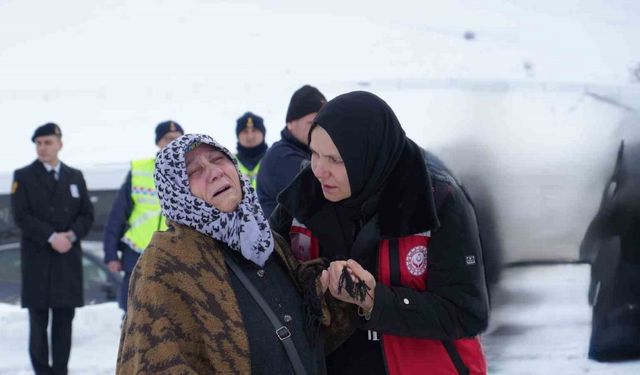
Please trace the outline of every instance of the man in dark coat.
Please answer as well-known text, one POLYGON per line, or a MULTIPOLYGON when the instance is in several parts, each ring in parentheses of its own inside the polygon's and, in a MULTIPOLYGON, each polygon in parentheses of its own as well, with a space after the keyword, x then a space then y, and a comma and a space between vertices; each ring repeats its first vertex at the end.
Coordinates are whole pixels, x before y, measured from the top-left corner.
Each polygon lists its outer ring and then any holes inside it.
POLYGON ((38 158, 31 164, 14 172, 11 201, 15 222, 21 230, 22 306, 29 309, 30 328, 29 351, 35 374, 66 374, 71 345, 72 323, 76 308, 84 305, 83 287, 81 238, 88 233, 94 219, 93 209, 82 173, 60 162, 57 155, 62 147, 61 130, 56 124, 48 123, 36 129, 32 139, 35 144, 38 158), (51 340, 52 366, 49 365, 49 353, 47 331, 50 308, 52 312, 51 340))
POLYGON ((270 216, 277 204, 276 199, 279 193, 289 184, 302 168, 304 162, 308 162, 310 158, 310 152, 308 146, 308 136, 309 130, 317 113, 326 101, 324 95, 315 87, 305 85, 296 91, 291 98, 286 117, 286 126, 281 132, 281 139, 270 148, 262 159, 257 178, 257 192, 260 204, 266 217, 270 216))

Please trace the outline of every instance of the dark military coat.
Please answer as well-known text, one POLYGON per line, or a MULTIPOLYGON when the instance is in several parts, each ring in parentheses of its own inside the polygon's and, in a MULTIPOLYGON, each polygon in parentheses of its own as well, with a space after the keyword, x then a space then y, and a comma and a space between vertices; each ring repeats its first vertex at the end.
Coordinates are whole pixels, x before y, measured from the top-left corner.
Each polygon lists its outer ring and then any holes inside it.
POLYGON ((94 216, 85 181, 81 172, 61 163, 59 177, 57 181, 47 172, 43 164, 36 160, 30 165, 15 171, 11 199, 13 213, 16 224, 21 230, 22 298, 22 306, 27 308, 76 307, 84 305, 82 267, 82 253, 80 241, 89 231, 93 222, 94 216), (61 254, 54 250, 48 241, 53 232, 64 232, 72 230, 77 237, 70 252, 61 254))

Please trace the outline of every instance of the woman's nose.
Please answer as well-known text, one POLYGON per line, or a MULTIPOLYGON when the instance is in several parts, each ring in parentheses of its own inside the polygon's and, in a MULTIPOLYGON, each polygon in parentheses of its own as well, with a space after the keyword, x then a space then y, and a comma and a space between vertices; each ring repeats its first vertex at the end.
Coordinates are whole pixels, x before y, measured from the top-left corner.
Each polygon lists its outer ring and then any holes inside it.
POLYGON ((207 167, 207 171, 208 179, 209 181, 213 181, 219 178, 223 175, 223 172, 221 168, 214 164, 210 163, 207 167))
POLYGON ((315 164, 315 168, 313 168, 314 175, 318 178, 322 178, 326 177, 327 170, 325 166, 325 163, 320 159, 321 160, 317 160, 315 164))

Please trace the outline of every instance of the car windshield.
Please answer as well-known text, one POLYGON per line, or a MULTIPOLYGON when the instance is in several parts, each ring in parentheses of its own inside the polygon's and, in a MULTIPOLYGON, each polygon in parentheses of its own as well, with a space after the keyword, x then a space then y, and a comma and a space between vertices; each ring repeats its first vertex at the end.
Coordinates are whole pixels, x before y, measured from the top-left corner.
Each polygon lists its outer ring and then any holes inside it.
POLYGON ((20 282, 20 254, 18 250, 8 250, 6 251, 0 251, 0 281, 11 282, 20 282))

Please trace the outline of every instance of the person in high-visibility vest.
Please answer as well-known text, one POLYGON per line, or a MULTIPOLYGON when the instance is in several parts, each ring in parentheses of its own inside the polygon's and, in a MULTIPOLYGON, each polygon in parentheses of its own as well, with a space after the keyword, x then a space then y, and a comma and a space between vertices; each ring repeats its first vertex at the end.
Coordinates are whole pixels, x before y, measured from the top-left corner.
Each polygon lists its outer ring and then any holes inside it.
MULTIPOLYGON (((104 237, 104 260, 110 271, 115 272, 124 271, 124 277, 118 293, 118 303, 120 308, 126 312, 127 308, 128 286, 132 271, 140 255, 148 245, 154 232, 167 229, 155 188, 153 176, 155 164, 155 157, 131 161, 131 168, 113 203, 105 228, 104 237)), ((155 132, 155 142, 159 150, 184 134, 182 127, 174 121, 166 121, 157 125, 155 132)))
POLYGON ((236 135, 238 139, 236 158, 240 172, 247 176, 255 191, 256 187, 256 180, 260 165, 261 160, 267 151, 268 147, 265 141, 266 131, 263 118, 251 112, 247 112, 237 119, 236 130, 236 135))

